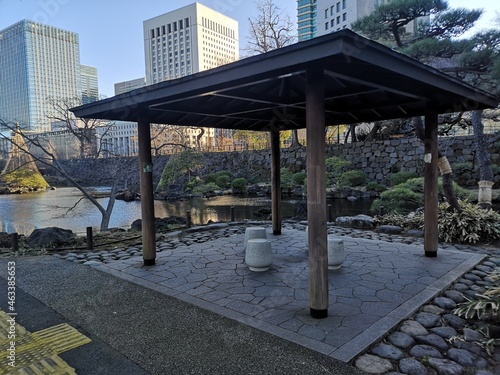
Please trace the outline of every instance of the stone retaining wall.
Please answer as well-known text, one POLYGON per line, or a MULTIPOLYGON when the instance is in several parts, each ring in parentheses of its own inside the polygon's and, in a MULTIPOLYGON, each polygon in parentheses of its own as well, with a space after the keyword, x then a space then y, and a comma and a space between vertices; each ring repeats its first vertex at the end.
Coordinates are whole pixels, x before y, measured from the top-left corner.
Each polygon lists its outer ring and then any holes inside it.
MULTIPOLYGON (((328 145, 326 149, 327 157, 338 156, 351 161, 356 169, 364 170, 368 181, 374 181, 384 184, 388 184, 391 174, 400 171, 413 171, 423 175, 423 160, 424 146, 417 138, 402 138, 391 140, 328 145)), ((204 153, 205 165, 199 172, 200 176, 223 170, 231 171, 234 177, 244 177, 253 182, 270 182, 270 150, 252 151, 213 153, 204 153)), ((96 168, 95 161, 75 160, 60 161, 69 170, 77 170, 80 181, 85 185, 94 186, 107 184, 105 177, 110 174, 105 172, 114 166, 114 159, 100 159, 96 168), (103 179, 96 179, 95 169, 103 179)), ((475 150, 472 135, 467 137, 445 138, 440 139, 440 149, 448 158, 451 164, 468 162, 474 163, 475 150)), ((306 148, 302 147, 294 150, 284 149, 281 154, 281 167, 287 167, 293 172, 303 171, 306 167, 306 148)), ((138 161, 135 156, 128 159, 128 189, 138 189, 139 185, 138 166, 138 161)), ((477 172, 455 174, 455 179, 460 185, 477 187, 479 177, 477 172)), ((154 181, 155 187, 170 156, 161 156, 154 159, 154 181)), ((493 162, 500 167, 500 149, 490 148, 493 162)), ((495 176, 496 183, 500 182, 500 175, 495 176)))

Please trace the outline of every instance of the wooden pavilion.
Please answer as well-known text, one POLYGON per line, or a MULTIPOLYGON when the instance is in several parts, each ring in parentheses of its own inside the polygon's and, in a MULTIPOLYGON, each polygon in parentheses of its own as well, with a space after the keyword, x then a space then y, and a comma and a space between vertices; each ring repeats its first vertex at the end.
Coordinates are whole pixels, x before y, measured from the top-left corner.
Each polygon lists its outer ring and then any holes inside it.
POLYGON ((143 233, 143 257, 145 265, 154 265, 156 257, 150 131, 150 123, 159 124, 267 131, 271 137, 272 225, 274 234, 281 234, 280 162, 279 133, 284 130, 306 128, 307 144, 307 163, 310 287, 310 311, 312 317, 323 318, 328 315, 327 222, 325 172, 325 126, 421 116, 425 116, 425 155, 421 155, 425 163, 425 229, 424 252, 427 257, 437 257, 438 241, 437 219, 438 197, 437 134, 438 114, 497 107, 499 99, 377 43, 364 38, 349 30, 334 33, 302 42, 206 71, 149 86, 72 109, 77 117, 138 122, 143 233))

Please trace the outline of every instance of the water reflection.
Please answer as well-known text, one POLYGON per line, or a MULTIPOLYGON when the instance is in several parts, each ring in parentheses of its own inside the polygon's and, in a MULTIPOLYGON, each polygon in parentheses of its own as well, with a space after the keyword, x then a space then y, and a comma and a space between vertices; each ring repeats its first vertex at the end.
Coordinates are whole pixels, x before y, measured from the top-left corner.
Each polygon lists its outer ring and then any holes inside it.
MULTIPOLYGON (((82 198, 81 192, 74 188, 61 188, 56 190, 33 194, 13 195, 0 195, 0 231, 30 234, 33 229, 54 226, 69 229, 76 233, 85 233, 85 227, 99 228, 101 216, 97 208, 87 200, 82 200, 74 207, 77 202, 82 198)), ((231 206, 234 206, 235 220, 256 219, 255 212, 263 208, 271 208, 271 199, 264 197, 222 196, 208 199, 198 198, 181 201, 155 201, 155 217, 184 216, 189 209, 194 224, 204 224, 210 221, 229 221, 231 217, 231 206)), ((141 217, 140 202, 132 202, 116 201, 110 222, 110 227, 119 227, 128 229, 131 223, 141 217)), ((371 202, 360 200, 353 202, 345 200, 334 200, 327 203, 332 204, 333 216, 352 215, 368 212, 371 202)), ((293 217, 299 200, 284 198, 282 206, 282 217, 293 217)), ((105 207, 109 198, 99 198, 99 202, 105 207)))

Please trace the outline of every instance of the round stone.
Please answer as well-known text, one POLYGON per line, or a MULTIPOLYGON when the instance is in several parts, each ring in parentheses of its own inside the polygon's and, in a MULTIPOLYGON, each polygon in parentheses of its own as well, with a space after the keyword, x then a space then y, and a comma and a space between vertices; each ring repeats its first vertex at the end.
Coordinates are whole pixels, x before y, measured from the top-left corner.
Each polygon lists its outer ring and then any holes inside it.
POLYGON ((447 353, 449 359, 454 361, 464 367, 469 367, 484 368, 488 366, 488 362, 484 359, 464 349, 460 349, 452 348, 447 353))
POLYGON ((456 303, 461 303, 465 301, 465 299, 463 296, 463 294, 456 290, 446 290, 444 294, 446 297, 452 300, 456 303))
POLYGON ((410 356, 417 358, 431 357, 434 358, 442 358, 442 356, 440 352, 435 348, 431 346, 427 345, 415 345, 409 352, 410 356))
POLYGON ((431 367, 436 370, 439 375, 461 375, 465 374, 464 368, 455 362, 447 359, 429 358, 428 362, 431 367))
POLYGON ((424 327, 426 328, 430 328, 435 327, 441 325, 440 322, 440 316, 438 315, 426 312, 420 312, 422 313, 418 313, 415 317, 415 320, 419 323, 424 327))
POLYGON ((456 329, 462 329, 466 326, 467 322, 463 319, 453 314, 446 314, 442 316, 444 320, 447 324, 456 329))
POLYGON ((389 342, 397 347, 404 349, 406 349, 415 344, 415 340, 409 335, 405 333, 401 332, 394 332, 387 338, 389 342))
POLYGON ((431 333, 432 332, 446 339, 449 339, 458 335, 457 331, 452 327, 445 326, 447 327, 436 327, 431 329, 431 333))
POLYGON ((425 305, 422 309, 423 312, 439 315, 443 314, 445 311, 445 310, 435 305, 431 305, 425 305))
POLYGON ((452 300, 448 298, 444 297, 438 297, 434 299, 434 304, 445 310, 452 310, 456 308, 456 303, 452 300))
POLYGON ((372 353, 377 355, 383 358, 386 358, 392 360, 398 360, 404 357, 404 354, 397 348, 395 346, 381 343, 374 346, 371 350, 372 353))
POLYGON ((413 337, 415 336, 419 336, 428 334, 428 333, 427 329, 422 326, 419 322, 410 320, 403 322, 403 323, 399 329, 399 331, 407 334, 413 337))
POLYGON ((469 342, 477 342, 482 340, 486 337, 481 333, 479 332, 468 328, 464 328, 463 331, 464 339, 469 342))
POLYGON ((370 374, 384 374, 389 371, 393 369, 393 365, 389 360, 370 354, 366 354, 359 357, 355 362, 355 367, 370 374))
POLYGON ((418 343, 428 345, 435 347, 439 349, 445 350, 449 349, 449 347, 445 340, 440 336, 436 334, 428 334, 430 335, 420 336, 416 336, 415 339, 418 343))
POLYGON ((404 374, 413 375, 427 375, 428 371, 426 367, 420 362, 414 359, 410 358, 403 358, 399 363, 399 368, 404 374))

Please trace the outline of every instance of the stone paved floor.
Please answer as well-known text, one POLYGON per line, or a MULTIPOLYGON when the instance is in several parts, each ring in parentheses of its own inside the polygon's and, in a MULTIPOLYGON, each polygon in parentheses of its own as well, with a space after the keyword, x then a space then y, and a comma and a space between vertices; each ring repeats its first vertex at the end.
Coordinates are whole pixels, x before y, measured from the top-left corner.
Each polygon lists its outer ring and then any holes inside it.
POLYGON ((342 236, 347 258, 340 269, 329 271, 330 297, 328 319, 317 320, 309 317, 309 281, 307 252, 304 230, 284 229, 282 235, 276 237, 268 227, 268 238, 272 243, 274 260, 270 270, 260 273, 251 272, 244 262, 244 235, 240 233, 199 243, 173 245, 171 240, 159 243, 156 266, 146 267, 142 266, 142 258, 136 256, 128 259, 94 264, 96 268, 255 327, 310 348, 345 362, 349 362, 376 341, 482 260, 485 255, 460 251, 450 246, 439 250, 437 258, 424 258, 423 245, 395 243, 342 236))

